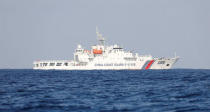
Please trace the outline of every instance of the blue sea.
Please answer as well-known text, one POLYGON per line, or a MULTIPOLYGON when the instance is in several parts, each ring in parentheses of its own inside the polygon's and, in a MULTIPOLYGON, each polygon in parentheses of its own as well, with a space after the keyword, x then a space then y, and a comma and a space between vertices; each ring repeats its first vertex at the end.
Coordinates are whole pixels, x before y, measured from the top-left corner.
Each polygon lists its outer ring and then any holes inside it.
POLYGON ((190 69, 153 70, 127 71, 122 70, 118 71, 55 71, 27 70, 11 70, 0 70, 0 112, 210 112, 210 70, 190 69))

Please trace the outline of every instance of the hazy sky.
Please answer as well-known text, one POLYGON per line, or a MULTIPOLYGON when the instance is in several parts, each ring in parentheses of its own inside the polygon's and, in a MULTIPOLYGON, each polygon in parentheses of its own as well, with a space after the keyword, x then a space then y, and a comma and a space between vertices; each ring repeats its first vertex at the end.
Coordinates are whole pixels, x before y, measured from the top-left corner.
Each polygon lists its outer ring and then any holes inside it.
POLYGON ((112 44, 116 43, 123 46, 126 50, 133 50, 141 54, 150 54, 159 57, 173 57, 175 51, 181 58, 176 64, 175 68, 210 68, 210 0, 0 0, 0 68, 32 68, 32 64, 34 60, 65 59, 63 60, 73 59, 73 54, 74 50, 79 43, 90 50, 90 46, 96 43, 95 27, 98 26, 101 33, 103 33, 107 40, 107 44, 112 44))

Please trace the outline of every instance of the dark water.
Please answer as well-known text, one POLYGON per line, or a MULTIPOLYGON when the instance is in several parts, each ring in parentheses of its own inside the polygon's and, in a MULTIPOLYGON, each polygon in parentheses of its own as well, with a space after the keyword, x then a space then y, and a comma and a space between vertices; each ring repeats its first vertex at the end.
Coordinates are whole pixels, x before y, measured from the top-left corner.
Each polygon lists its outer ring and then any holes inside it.
POLYGON ((164 70, 130 71, 47 71, 25 70, 0 70, 0 112, 210 112, 210 70, 202 70, 179 69, 175 70, 164 70))

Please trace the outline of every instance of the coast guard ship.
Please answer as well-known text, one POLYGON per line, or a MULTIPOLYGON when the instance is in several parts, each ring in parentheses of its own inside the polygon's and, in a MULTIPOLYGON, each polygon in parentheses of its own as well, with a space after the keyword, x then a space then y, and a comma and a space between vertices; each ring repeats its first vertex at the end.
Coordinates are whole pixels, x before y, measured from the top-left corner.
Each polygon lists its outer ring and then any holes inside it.
POLYGON ((140 55, 137 53, 132 53, 131 51, 127 51, 118 45, 114 45, 106 46, 105 43, 105 38, 99 32, 97 28, 96 27, 96 32, 99 42, 99 44, 91 47, 91 50, 87 50, 85 49, 80 45, 79 44, 75 50, 74 56, 74 60, 46 60, 36 61, 35 60, 33 69, 48 70, 139 70, 144 69, 142 70, 153 69, 169 69, 176 63, 179 58, 180 57, 175 56, 174 58, 154 58, 150 55, 140 55))

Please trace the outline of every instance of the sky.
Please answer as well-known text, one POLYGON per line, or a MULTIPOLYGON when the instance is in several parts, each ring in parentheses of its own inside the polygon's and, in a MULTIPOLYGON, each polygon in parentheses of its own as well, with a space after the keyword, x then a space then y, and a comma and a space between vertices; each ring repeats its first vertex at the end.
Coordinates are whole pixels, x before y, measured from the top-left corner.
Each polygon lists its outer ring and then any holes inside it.
POLYGON ((210 69, 210 0, 0 0, 0 68, 16 68, 18 69, 25 68, 29 69, 33 67, 33 61, 38 60, 68 60, 73 59, 73 53, 78 44, 80 44, 87 49, 90 49, 90 46, 97 43, 95 30, 98 25, 99 31, 106 37, 106 44, 118 44, 122 46, 126 49, 141 54, 150 54, 155 57, 174 57, 174 53, 180 56, 180 60, 175 64, 174 68, 181 68, 210 69))

